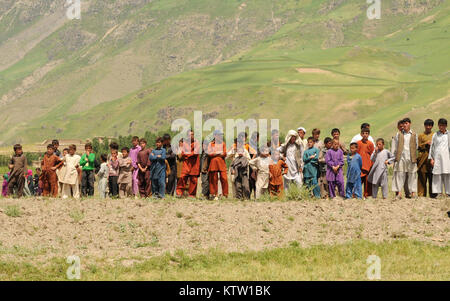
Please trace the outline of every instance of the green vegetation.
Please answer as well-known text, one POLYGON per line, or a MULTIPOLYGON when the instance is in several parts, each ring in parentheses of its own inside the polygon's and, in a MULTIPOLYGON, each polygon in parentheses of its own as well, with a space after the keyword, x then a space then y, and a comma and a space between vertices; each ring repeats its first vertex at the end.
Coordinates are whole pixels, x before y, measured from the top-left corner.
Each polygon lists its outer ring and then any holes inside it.
MULTIPOLYGON (((201 110, 209 116, 221 119, 232 118, 279 118, 282 131, 302 125, 307 128, 320 127, 325 137, 334 126, 340 127, 346 140, 358 132, 360 122, 365 121, 372 123, 373 136, 390 139, 398 119, 407 115, 413 119, 413 129, 420 130, 424 117, 437 119, 450 113, 449 89, 450 3, 442 1, 383 1, 381 20, 368 20, 366 16, 367 3, 359 0, 340 1, 252 0, 247 1, 193 0, 159 0, 145 4, 97 1, 93 3, 80 22, 68 22, 35 47, 20 61, 5 70, 0 69, 0 95, 18 86, 24 78, 49 62, 63 60, 22 94, 16 93, 18 98, 5 104, 0 115, 5 121, 0 126, 0 143, 33 142, 47 137, 84 138, 99 135, 114 136, 152 132, 168 128, 173 119, 183 117, 193 120, 192 110, 201 110), (32 106, 36 108, 24 121, 23 107, 32 106), (110 11, 120 11, 119 16, 112 16, 110 11)), ((10 20, 5 18, 0 21, 0 28, 10 20)))
POLYGON ((22 213, 21 212, 20 208, 16 205, 8 205, 5 210, 5 214, 10 217, 20 217, 22 213))
MULTIPOLYGON (((258 252, 226 253, 219 251, 211 251, 205 254, 189 256, 182 251, 146 259, 133 257, 132 264, 124 264, 130 260, 118 259, 112 265, 101 259, 84 263, 81 257, 81 280, 243 280, 367 280, 366 271, 369 266, 366 262, 369 255, 378 255, 381 260, 381 280, 450 280, 449 268, 450 266, 449 247, 440 247, 414 241, 399 240, 377 244, 361 240, 341 245, 329 246, 315 246, 302 249, 297 241, 291 242, 289 247, 258 252)), ((33 262, 0 260, 0 280, 66 280, 66 271, 69 266, 63 258, 51 258, 46 265, 40 265, 33 262)))

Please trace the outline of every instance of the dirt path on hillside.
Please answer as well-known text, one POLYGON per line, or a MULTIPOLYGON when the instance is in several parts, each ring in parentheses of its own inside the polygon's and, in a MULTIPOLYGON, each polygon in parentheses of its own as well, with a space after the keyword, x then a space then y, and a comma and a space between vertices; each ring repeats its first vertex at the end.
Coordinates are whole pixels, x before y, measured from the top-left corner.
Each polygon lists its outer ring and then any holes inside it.
POLYGON ((54 257, 66 257, 73 254, 85 258, 105 258, 106 262, 112 262, 121 258, 148 257, 182 249, 191 254, 214 248, 226 251, 244 251, 287 246, 294 240, 302 246, 342 243, 357 239, 377 241, 405 238, 423 241, 438 245, 447 245, 450 238, 450 218, 446 215, 450 207, 450 199, 388 200, 350 201, 343 200, 308 202, 219 202, 178 200, 174 201, 120 200, 50 200, 24 199, 20 200, 0 199, 0 260, 30 260, 31 256, 34 262, 43 262, 54 257), (13 207, 18 205, 20 212, 18 217, 10 216, 13 207))

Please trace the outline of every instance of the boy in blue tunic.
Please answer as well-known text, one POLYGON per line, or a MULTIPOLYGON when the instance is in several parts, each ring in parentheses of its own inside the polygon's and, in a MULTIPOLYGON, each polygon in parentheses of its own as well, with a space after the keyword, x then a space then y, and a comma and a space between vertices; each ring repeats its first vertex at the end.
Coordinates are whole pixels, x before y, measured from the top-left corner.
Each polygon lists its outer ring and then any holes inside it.
POLYGON ((347 155, 347 159, 348 167, 347 174, 346 195, 346 199, 349 199, 353 197, 353 193, 358 199, 362 199, 362 188, 361 179, 362 157, 357 153, 358 149, 358 143, 351 143, 350 150, 352 157, 351 159, 350 155, 347 155))
POLYGON ((166 156, 166 151, 163 147, 163 140, 160 136, 156 140, 156 148, 151 151, 149 158, 151 162, 150 168, 152 188, 152 193, 155 197, 160 198, 164 198, 165 196, 166 171, 166 166, 165 162, 166 156))
POLYGON ((316 198, 321 198, 320 189, 317 179, 318 174, 319 162, 318 163, 319 155, 319 149, 314 146, 314 138, 309 136, 308 140, 308 149, 304 152, 303 156, 304 168, 303 170, 304 182, 307 187, 313 189, 313 193, 316 198))

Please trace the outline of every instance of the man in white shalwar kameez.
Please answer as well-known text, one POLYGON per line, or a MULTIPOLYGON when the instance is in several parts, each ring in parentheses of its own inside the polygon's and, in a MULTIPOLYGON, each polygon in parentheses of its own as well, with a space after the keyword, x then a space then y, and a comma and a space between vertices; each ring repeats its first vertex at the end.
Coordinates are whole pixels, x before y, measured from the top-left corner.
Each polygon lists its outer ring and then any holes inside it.
POLYGON ((418 138, 417 134, 410 130, 411 122, 409 118, 404 119, 403 131, 397 133, 393 140, 392 148, 394 157, 395 158, 394 171, 392 187, 392 191, 398 193, 397 197, 401 199, 401 192, 406 180, 407 182, 408 189, 411 194, 411 197, 415 197, 417 190, 417 160, 418 138))
POLYGON ((431 144, 430 149, 429 157, 431 164, 433 167, 432 190, 434 193, 450 196, 450 134, 447 128, 447 120, 442 118, 438 121, 439 131, 433 135, 431 144), (445 194, 444 193, 443 186, 445 190, 445 194))

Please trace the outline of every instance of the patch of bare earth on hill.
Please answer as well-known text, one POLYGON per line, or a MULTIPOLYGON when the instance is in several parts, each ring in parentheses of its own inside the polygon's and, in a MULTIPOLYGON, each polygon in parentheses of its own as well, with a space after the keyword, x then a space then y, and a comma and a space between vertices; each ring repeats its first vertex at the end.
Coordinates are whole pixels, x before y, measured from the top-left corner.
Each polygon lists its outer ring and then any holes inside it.
POLYGON ((295 202, 247 202, 227 201, 219 202, 179 200, 175 201, 131 200, 96 200, 92 199, 81 201, 55 199, 51 200, 25 199, 20 200, 0 199, 0 260, 46 262, 51 258, 65 258, 70 255, 78 255, 85 262, 101 258, 107 263, 123 259, 147 258, 182 249, 189 254, 197 254, 212 249, 235 251, 262 250, 268 248, 285 247, 295 240, 303 247, 321 244, 331 245, 363 239, 375 242, 399 239, 413 239, 439 245, 447 245, 450 237, 450 220, 446 212, 450 210, 450 199, 422 199, 415 200, 368 200, 364 201, 330 200, 295 202), (19 208, 19 216, 13 217, 10 208, 19 208))
POLYGON ((318 68, 296 68, 297 72, 301 73, 305 73, 322 74, 326 74, 331 75, 332 73, 330 71, 318 68))

